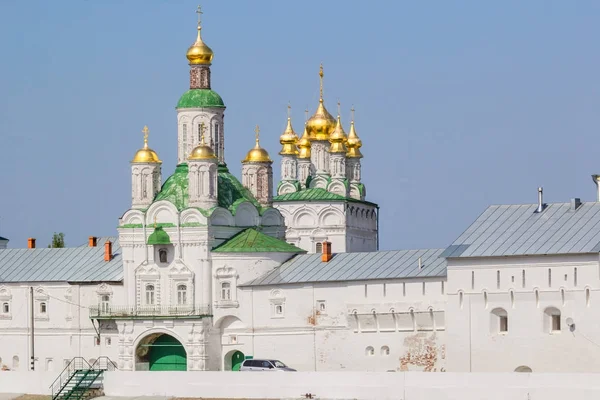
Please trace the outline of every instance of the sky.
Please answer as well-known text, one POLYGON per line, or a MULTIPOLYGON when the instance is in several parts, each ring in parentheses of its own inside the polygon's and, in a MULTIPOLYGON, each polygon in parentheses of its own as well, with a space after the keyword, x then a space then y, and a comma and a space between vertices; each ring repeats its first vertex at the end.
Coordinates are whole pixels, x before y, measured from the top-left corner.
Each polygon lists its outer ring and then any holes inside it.
MULTIPOLYGON (((291 102, 293 127, 301 133, 305 108, 315 112, 319 93, 319 64, 323 62, 326 106, 333 115, 340 100, 342 120, 348 132, 351 106, 355 106, 356 129, 363 142, 363 181, 367 189, 367 200, 380 204, 380 249, 436 248, 449 246, 488 205, 536 203, 538 185, 544 188, 544 202, 567 202, 574 197, 595 202, 597 193, 590 175, 600 172, 600 23, 600 1, 565 2, 545 0, 489 2, 473 1, 432 2, 396 1, 203 1, 203 39, 215 52, 212 67, 212 86, 226 103, 225 145, 228 168, 239 177, 244 154, 254 145, 254 125, 261 126, 261 142, 274 160, 275 187, 279 179, 279 138, 286 125, 287 103, 291 102)), ((48 245, 54 232, 64 232, 67 246, 84 245, 88 236, 117 235, 118 218, 131 206, 130 160, 143 143, 142 127, 149 125, 151 146, 163 160, 163 179, 174 171, 176 162, 176 103, 189 86, 189 67, 184 54, 195 39, 197 1, 87 0, 41 1, 0 1, 0 176, 0 235, 10 239, 9 247, 26 247, 28 236, 37 238, 39 247, 48 245)))

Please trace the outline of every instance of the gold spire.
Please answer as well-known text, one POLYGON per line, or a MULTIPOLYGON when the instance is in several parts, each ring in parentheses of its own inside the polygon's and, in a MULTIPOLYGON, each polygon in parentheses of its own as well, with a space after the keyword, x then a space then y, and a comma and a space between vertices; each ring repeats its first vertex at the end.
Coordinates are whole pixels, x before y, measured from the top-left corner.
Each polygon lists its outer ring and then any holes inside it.
POLYGON ((297 135, 294 131, 291 122, 291 118, 290 113, 291 107, 288 103, 287 121, 287 125, 285 130, 280 137, 280 142, 282 146, 282 150, 278 153, 281 155, 298 155, 298 150, 296 146, 298 139, 297 135))
POLYGON ((142 131, 144 134, 144 147, 137 151, 132 161, 134 163, 162 163, 158 156, 156 152, 148 147, 148 135, 149 129, 145 125, 142 131))
POLYGON ((196 12, 198 14, 197 37, 196 41, 191 45, 187 52, 186 56, 189 61, 189 65, 210 65, 214 55, 212 49, 204 43, 201 37, 201 15, 202 13, 200 5, 196 12))
POLYGON ((241 162, 267 162, 271 163, 272 161, 269 156, 268 152, 260 146, 259 139, 259 135, 260 129, 258 125, 256 125, 255 132, 255 147, 248 152, 246 158, 241 162))
POLYGON ((340 104, 338 100, 338 111, 337 122, 334 130, 329 137, 329 141, 331 144, 329 151, 331 153, 346 153, 347 149, 346 150, 345 142, 347 141, 347 137, 344 131, 341 123, 341 119, 339 111, 340 111, 340 104))
POLYGON ((328 140, 330 134, 333 130, 335 126, 335 120, 327 110, 324 105, 323 94, 323 78, 324 76, 322 63, 319 70, 320 84, 320 96, 318 108, 313 116, 307 121, 307 128, 310 140, 328 140))
POLYGON ((311 145, 308 132, 307 129, 307 122, 305 122, 305 126, 304 131, 302 136, 297 143, 297 146, 299 150, 298 158, 301 159, 310 159, 311 157, 311 145))
POLYGON ((347 141, 347 151, 346 156, 350 158, 362 158, 363 156, 359 148, 362 147, 362 142, 358 136, 355 129, 354 120, 354 112, 355 110, 353 106, 351 110, 352 116, 351 125, 347 141))
POLYGON ((212 148, 205 143, 205 135, 204 135, 206 128, 204 123, 200 123, 200 129, 201 137, 199 145, 194 148, 187 160, 216 160, 217 158, 212 148))

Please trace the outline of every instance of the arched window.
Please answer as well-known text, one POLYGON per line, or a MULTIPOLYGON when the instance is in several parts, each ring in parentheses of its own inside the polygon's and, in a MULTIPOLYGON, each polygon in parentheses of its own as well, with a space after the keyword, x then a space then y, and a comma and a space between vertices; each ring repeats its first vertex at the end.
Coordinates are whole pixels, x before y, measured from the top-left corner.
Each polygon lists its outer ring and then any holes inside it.
POLYGON ((188 137, 187 129, 187 125, 185 124, 183 124, 182 131, 182 149, 184 157, 187 159, 188 154, 187 141, 187 135, 188 137))
POLYGON ((500 271, 497 271, 497 289, 500 289, 501 284, 501 280, 500 271))
POLYGON ((544 310, 545 318, 545 322, 544 324, 546 332, 551 333, 559 333, 561 330, 561 314, 560 310, 554 307, 549 307, 544 310))
POLYGON ((284 314, 283 313, 283 305, 281 304, 279 304, 275 306, 275 314, 280 315, 284 314))
POLYGON ((389 356, 390 354, 390 350, 388 346, 382 346, 380 352, 381 356, 389 356))
POLYGON ((110 309, 110 296, 108 295, 102 295, 101 298, 101 312, 106 313, 108 313, 110 309))
POLYGON ((231 300, 231 284, 228 282, 222 282, 221 285, 221 300, 231 300))
POLYGON ((548 287, 551 287, 552 285, 552 273, 551 269, 548 269, 548 287))
POLYGON ((515 372, 524 373, 531 373, 532 371, 532 369, 530 367, 526 366, 520 366, 515 369, 515 372))
POLYGON ((497 308, 492 310, 490 316, 491 317, 490 322, 490 332, 494 334, 504 334, 508 333, 508 315, 506 311, 502 308, 497 308))
POLYGON ((525 288, 526 284, 526 271, 524 270, 522 270, 522 287, 525 288))
POLYGON ((152 284, 147 284, 145 288, 145 293, 146 305, 154 305, 155 303, 155 286, 152 284))
POLYGON ((215 140, 214 147, 214 151, 217 156, 219 156, 220 152, 220 141, 219 128, 219 124, 217 123, 215 123, 214 128, 214 134, 215 140))
POLYGON ((15 355, 12 360, 12 370, 18 370, 19 366, 19 357, 15 355))
POLYGON ((10 312, 10 306, 8 302, 4 302, 2 306, 2 313, 7 314, 11 313, 10 312))
POLYGON ((167 250, 163 248, 162 248, 160 249, 159 250, 159 261, 162 263, 167 263, 167 250))
POLYGON ((179 284, 177 287, 177 304, 180 305, 186 305, 187 303, 187 286, 184 284, 179 284))
POLYGON ((374 356, 374 348, 371 346, 367 346, 369 347, 366 347, 365 351, 365 355, 368 356, 374 356))
POLYGON ((318 253, 322 253, 322 248, 323 244, 321 242, 317 242, 319 243, 316 243, 315 248, 315 252, 318 253))
POLYGON ((586 306, 589 307, 590 305, 590 289, 588 288, 587 287, 585 291, 586 299, 586 306))
POLYGON ((539 308, 540 301, 539 294, 539 290, 536 288, 534 291, 536 304, 536 308, 539 308))
POLYGON ((41 302, 39 307, 40 313, 41 314, 46 314, 47 312, 47 303, 45 302, 41 302))
POLYGON ((473 270, 471 273, 471 289, 473 290, 475 286, 475 273, 473 270))
POLYGON ((459 306, 461 310, 463 308, 464 296, 463 292, 461 291, 459 291, 459 306))

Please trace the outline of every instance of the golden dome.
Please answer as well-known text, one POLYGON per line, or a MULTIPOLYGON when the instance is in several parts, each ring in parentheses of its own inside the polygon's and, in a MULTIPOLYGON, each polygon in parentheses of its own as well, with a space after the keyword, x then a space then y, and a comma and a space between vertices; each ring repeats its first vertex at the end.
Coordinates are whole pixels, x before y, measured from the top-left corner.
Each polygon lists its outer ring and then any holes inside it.
POLYGON ((200 16, 202 13, 199 5, 197 10, 198 16, 197 38, 195 42, 191 45, 187 52, 186 56, 189 61, 189 65, 210 65, 214 55, 212 49, 204 43, 201 37, 201 27, 200 16))
POLYGON ((318 108, 313 116, 307 121, 307 128, 310 140, 328 140, 330 133, 335 129, 335 120, 325 108, 323 100, 323 68, 321 63, 319 74, 320 78, 320 96, 318 108))
POLYGON ((347 151, 345 143, 348 139, 343 129, 340 117, 338 113, 337 122, 334 130, 331 134, 329 138, 329 142, 331 143, 329 151, 331 153, 346 153, 347 151))
POLYGON ((292 127, 291 121, 291 117, 289 116, 289 112, 290 106, 288 106, 288 110, 287 127, 283 133, 280 137, 280 142, 282 146, 282 150, 278 153, 281 155, 298 155, 298 150, 296 144, 298 140, 298 136, 294 131, 292 127))
POLYGON ((311 145, 306 125, 306 122, 305 124, 305 128, 302 136, 297 143, 298 149, 299 149, 299 153, 298 158, 301 159, 310 159, 311 157, 311 145))
POLYGON ((188 159, 192 161, 195 160, 216 160, 217 158, 212 148, 205 143, 204 134, 202 134, 200 144, 193 149, 188 159))
POLYGON ((162 163, 158 156, 156 152, 148 147, 148 134, 149 130, 146 125, 142 131, 144 134, 144 147, 137 151, 131 163, 162 163))
POLYGON ((347 142, 347 152, 346 156, 350 158, 362 158, 363 156, 360 151, 360 147, 362 147, 362 142, 355 131, 354 120, 352 120, 347 142))
POLYGON ((260 146, 259 141, 259 128, 257 124, 255 131, 256 133, 256 142, 255 147, 248 152, 246 158, 241 162, 272 162, 267 151, 260 146))

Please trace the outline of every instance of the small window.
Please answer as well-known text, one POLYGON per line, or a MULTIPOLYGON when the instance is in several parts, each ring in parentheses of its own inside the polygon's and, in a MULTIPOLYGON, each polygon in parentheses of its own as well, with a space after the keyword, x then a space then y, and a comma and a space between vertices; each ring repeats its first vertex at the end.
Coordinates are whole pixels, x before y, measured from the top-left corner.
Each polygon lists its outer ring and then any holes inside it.
POLYGON ((317 301, 317 308, 320 313, 325 313, 326 311, 326 302, 323 300, 319 300, 321 301, 317 301))
POLYGON ((497 271, 497 289, 500 289, 501 283, 500 271, 497 271))
POLYGON ((491 316, 490 330, 492 334, 497 333, 504 334, 508 332, 509 324, 507 311, 502 308, 496 308, 491 311, 490 318, 491 316))
POLYGON ((487 309, 488 307, 488 295, 487 291, 485 291, 483 292, 484 298, 484 308, 487 309))
POLYGON ((500 318, 500 322, 499 331, 502 332, 508 332, 508 317, 506 316, 501 316, 500 318))
POLYGON ((578 283, 578 270, 576 266, 574 269, 574 275, 573 273, 574 279, 574 286, 576 287, 578 283))
POLYGON ((561 314, 560 310, 554 307, 549 307, 544 310, 545 318, 545 328, 548 333, 559 333, 561 330, 561 314))
POLYGON ((9 314, 10 312, 10 306, 8 302, 4 302, 2 306, 2 312, 5 314, 9 314))
POLYGON ((368 346, 365 350, 365 355, 368 356, 374 356, 374 348, 372 346, 368 346))
POLYGON ((154 305, 155 303, 155 286, 151 284, 149 284, 145 286, 146 291, 145 295, 146 294, 145 298, 146 302, 146 305, 154 305))
POLYGON ((406 284, 407 283, 403 282, 403 295, 405 298, 406 294, 406 284))
POLYGON ((12 365, 12 369, 14 370, 18 370, 19 366, 19 357, 15 355, 14 357, 13 355, 12 365))
POLYGON ((383 297, 386 297, 387 293, 387 288, 385 283, 383 283, 383 297))
POLYGON ((459 294, 459 306, 461 310, 463 308, 464 296, 462 291, 460 291, 459 294))
POLYGON ((586 307, 589 307, 590 305, 590 289, 588 288, 587 287, 585 291, 586 299, 586 307))
POLYGON ((443 280, 441 283, 441 294, 443 295, 445 292, 445 285, 443 280))
POLYGON ((382 346, 380 352, 381 356, 389 356, 390 354, 390 350, 388 346, 382 346))
POLYGON ((473 290, 475 286, 475 273, 473 270, 471 273, 471 289, 473 290))
POLYGON ((46 314, 47 312, 47 303, 45 302, 41 302, 40 305, 39 309, 41 314, 46 314))
POLYGON ((222 282, 221 285, 221 300, 226 300, 224 301, 231 300, 231 284, 228 282, 222 282))
POLYGON ((278 315, 282 315, 283 313, 283 305, 279 304, 275 306, 275 313, 278 315))
POLYGON ((180 305, 186 305, 187 303, 187 286, 184 284, 179 284, 177 287, 177 304, 180 305))
POLYGON ((367 298, 368 294, 368 286, 366 283, 364 286, 364 297, 367 298))
POLYGON ((560 315, 553 315, 552 318, 552 330, 553 332, 557 332, 561 330, 561 322, 560 315))
POLYGON ((526 284, 526 271, 524 270, 522 270, 522 287, 525 288, 526 284))
POLYGON ((422 284, 422 295, 425 296, 426 294, 426 284, 424 281, 422 284))
POLYGON ((315 252, 318 253, 322 253, 322 248, 323 244, 321 242, 317 242, 319 243, 316 243, 315 248, 315 252))
POLYGON ((551 287, 552 285, 552 273, 551 269, 548 269, 548 287, 551 287))
POLYGON ((111 338, 110 337, 106 337, 105 340, 105 345, 109 347, 111 346, 112 342, 111 338))
POLYGON ((160 249, 159 250, 159 261, 162 263, 167 263, 167 250, 163 248, 162 248, 160 249))

